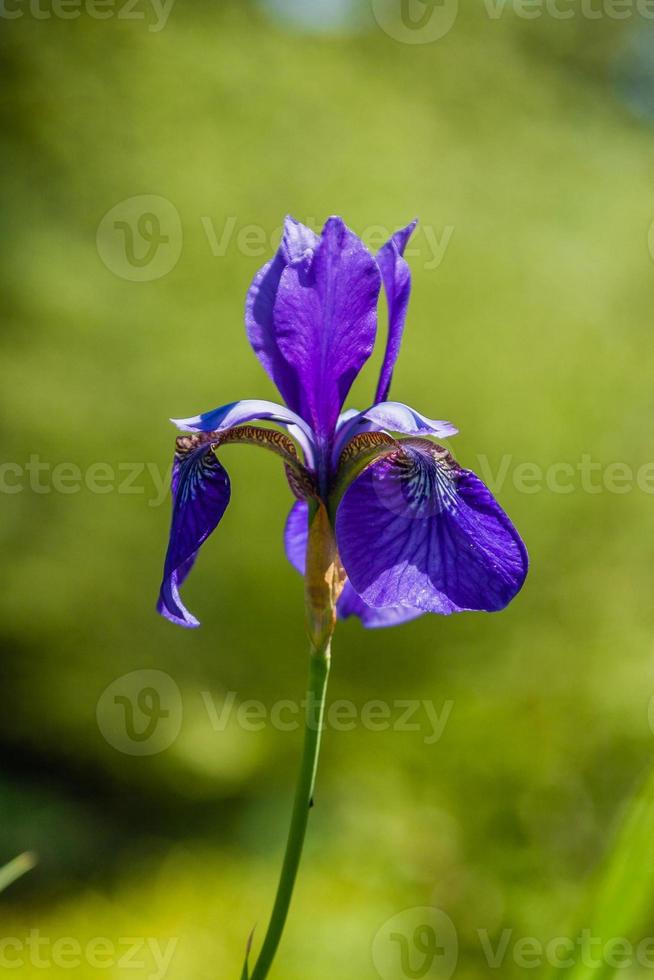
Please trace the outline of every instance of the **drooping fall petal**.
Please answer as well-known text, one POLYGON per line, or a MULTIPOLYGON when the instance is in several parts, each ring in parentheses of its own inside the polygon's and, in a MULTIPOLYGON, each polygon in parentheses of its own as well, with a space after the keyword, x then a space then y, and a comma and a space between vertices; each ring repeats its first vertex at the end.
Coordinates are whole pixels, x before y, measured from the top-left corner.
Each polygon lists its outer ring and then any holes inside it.
POLYGON ((355 591, 371 606, 379 608, 400 604, 442 614, 465 610, 495 611, 504 608, 520 589, 526 576, 528 560, 524 546, 511 522, 484 484, 472 472, 459 468, 450 455, 425 440, 407 440, 395 455, 377 461, 358 477, 345 492, 336 515, 336 535, 341 559, 355 591))
POLYGON ((195 436, 178 439, 178 448, 174 459, 172 480, 173 510, 168 548, 164 564, 164 573, 157 608, 162 615, 173 622, 186 627, 196 627, 200 622, 184 607, 179 594, 179 589, 190 570, 200 547, 221 520, 230 500, 230 483, 226 472, 215 456, 210 442, 195 436))

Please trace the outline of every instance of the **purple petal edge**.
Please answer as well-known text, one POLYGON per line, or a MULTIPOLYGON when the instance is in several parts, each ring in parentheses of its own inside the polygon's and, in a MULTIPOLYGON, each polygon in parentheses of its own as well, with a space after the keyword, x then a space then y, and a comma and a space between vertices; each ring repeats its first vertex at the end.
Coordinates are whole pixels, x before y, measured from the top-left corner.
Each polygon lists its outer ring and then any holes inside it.
POLYGON ((443 440, 457 434, 459 429, 448 421, 430 419, 403 403, 390 401, 377 404, 359 413, 346 412, 341 415, 332 457, 335 464, 348 441, 360 432, 384 430, 414 436, 432 436, 443 440))
POLYGON ((156 609, 162 616, 179 625, 189 628, 197 627, 200 623, 185 607, 178 591, 192 567, 200 547, 219 523, 228 505, 231 491, 228 476, 208 444, 183 453, 176 453, 172 477, 173 509, 169 542, 164 564, 164 573, 156 609))
POLYGON ((355 591, 351 583, 347 580, 337 604, 337 614, 339 619, 346 619, 354 615, 358 617, 366 628, 370 629, 383 628, 403 624, 424 615, 424 610, 398 604, 383 608, 375 608, 368 605, 363 600, 355 591))
POLYGON ((474 473, 437 461, 427 450, 407 449, 401 459, 383 459, 374 464, 351 484, 343 497, 336 516, 336 535, 342 562, 356 592, 372 607, 386 607, 397 603, 441 614, 469 610, 497 611, 505 607, 522 587, 528 568, 528 556, 520 536, 482 481, 474 473))
POLYGON ((417 218, 404 228, 394 233, 390 240, 382 246, 377 255, 377 262, 379 266, 386 295, 388 308, 388 331, 386 347, 374 402, 382 402, 387 399, 391 384, 393 372, 400 351, 411 288, 411 275, 409 266, 403 257, 407 243, 417 224, 417 218))
POLYGON ((297 440, 304 452, 310 465, 313 461, 315 450, 313 433, 305 421, 295 413, 286 407, 270 401, 257 399, 245 399, 227 404, 208 412, 187 418, 175 418, 170 420, 181 430, 191 432, 205 432, 220 431, 255 420, 269 421, 274 422, 286 428, 290 435, 297 440))
POLYGON ((271 379, 276 385, 286 403, 296 412, 301 413, 303 402, 302 394, 296 373, 279 349, 274 313, 274 308, 282 274, 288 265, 308 262, 319 242, 318 236, 309 228, 287 215, 280 245, 274 257, 257 272, 246 296, 245 315, 246 332, 253 350, 271 379))

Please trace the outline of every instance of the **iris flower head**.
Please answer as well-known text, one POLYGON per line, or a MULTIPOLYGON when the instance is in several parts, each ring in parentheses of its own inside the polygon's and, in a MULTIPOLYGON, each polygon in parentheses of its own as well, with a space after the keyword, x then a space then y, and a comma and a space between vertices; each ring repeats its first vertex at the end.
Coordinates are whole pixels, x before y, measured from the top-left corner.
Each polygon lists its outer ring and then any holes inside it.
POLYGON ((232 443, 255 444, 279 454, 295 499, 285 526, 285 550, 290 563, 304 575, 310 523, 319 511, 333 541, 338 577, 337 617, 358 616, 366 627, 392 626, 430 612, 444 614, 468 610, 498 611, 506 606, 522 587, 528 568, 527 551, 514 526, 479 477, 460 466, 440 442, 458 432, 452 423, 430 419, 409 406, 387 399, 407 317, 411 278, 404 252, 416 222, 395 233, 374 257, 339 217, 329 218, 319 236, 289 216, 277 254, 257 272, 246 297, 245 319, 248 338, 259 360, 278 389, 285 404, 247 398, 190 418, 172 420, 185 434, 178 438, 172 474, 173 515, 157 611, 170 620, 187 628, 199 625, 178 594, 202 544, 222 519, 230 499, 230 481, 221 461, 223 446, 232 443), (372 353, 377 330, 377 303, 382 284, 388 301, 388 327, 384 357, 373 403, 365 411, 342 410, 351 385, 372 353))

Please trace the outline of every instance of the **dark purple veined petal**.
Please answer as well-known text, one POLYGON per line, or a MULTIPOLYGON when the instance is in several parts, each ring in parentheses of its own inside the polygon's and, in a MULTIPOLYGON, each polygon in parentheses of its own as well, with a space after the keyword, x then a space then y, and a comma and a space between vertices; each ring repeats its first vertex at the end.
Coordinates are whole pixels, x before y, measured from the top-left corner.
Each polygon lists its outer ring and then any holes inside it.
POLYGON ((411 288, 411 276, 410 269, 403 256, 407 243, 417 224, 417 220, 413 220, 409 225, 395 233, 388 242, 383 245, 376 257, 381 272, 388 305, 388 332, 386 348, 374 402, 382 402, 387 399, 391 384, 393 371, 400 349, 411 288))
MULTIPOLYGON (((412 620, 423 614, 423 610, 396 605, 385 609, 375 609, 367 605, 357 594, 347 580, 337 604, 337 614, 340 620, 356 615, 368 629, 396 625, 412 620)), ((284 532, 284 542, 286 554, 290 563, 300 574, 304 575, 306 566, 306 551, 308 532, 308 505, 302 501, 297 501, 292 507, 287 519, 284 532)))
POLYGON ((476 474, 460 468, 444 450, 424 440, 403 442, 401 452, 373 464, 347 488, 336 514, 336 534, 340 557, 355 591, 372 607, 385 607, 399 603, 442 614, 466 610, 496 611, 504 608, 519 591, 527 574, 528 560, 525 547, 510 520, 476 474))
POLYGON ((340 218, 332 217, 326 222, 318 246, 304 261, 285 267, 281 274, 274 305, 273 322, 277 347, 297 379, 299 402, 292 406, 311 425, 320 444, 328 443, 333 434, 341 407, 355 378, 372 352, 376 330, 376 308, 381 279, 376 263, 359 238, 348 229, 340 218))
POLYGON ((179 595, 179 589, 190 570, 201 545, 220 522, 230 500, 230 483, 226 472, 211 449, 211 443, 196 436, 178 440, 172 476, 173 510, 168 548, 164 564, 164 573, 157 608, 160 614, 173 622, 186 627, 196 627, 200 623, 184 606, 179 595))
POLYGON ((291 218, 286 217, 283 236, 277 254, 258 271, 247 293, 245 313, 246 328, 249 341, 267 373, 276 385, 288 406, 296 412, 301 412, 303 401, 297 374, 280 351, 274 317, 274 306, 282 273, 288 265, 309 261, 320 240, 312 230, 291 218))
POLYGON ((180 430, 194 432, 219 432, 253 420, 271 421, 282 425, 301 446, 310 466, 313 461, 315 448, 312 431, 305 421, 295 413, 286 407, 267 400, 251 399, 244 399, 236 402, 229 403, 209 412, 187 418, 171 420, 180 430))
POLYGON ((449 421, 430 419, 405 404, 391 401, 379 403, 360 413, 347 412, 340 416, 332 457, 334 464, 336 464, 347 442, 355 436, 366 431, 383 431, 396 432, 412 436, 433 436, 440 439, 448 438, 457 434, 459 430, 449 421))

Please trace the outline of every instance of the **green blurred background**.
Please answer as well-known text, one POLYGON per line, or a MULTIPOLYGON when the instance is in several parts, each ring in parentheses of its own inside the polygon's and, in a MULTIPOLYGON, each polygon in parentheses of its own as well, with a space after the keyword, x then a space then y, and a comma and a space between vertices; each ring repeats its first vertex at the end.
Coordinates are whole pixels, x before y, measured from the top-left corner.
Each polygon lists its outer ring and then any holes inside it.
MULTIPOLYGON (((389 5, 176 2, 163 25, 149 5, 84 8, 68 20, 42 0, 40 8, 7 4, 2 25, 2 293, 6 315, 2 339, 2 659, 0 864, 27 848, 39 853, 39 866, 1 896, 2 935, 24 939, 33 928, 49 939, 176 938, 169 980, 238 977, 247 935, 266 923, 281 857, 300 745, 300 732, 237 722, 238 704, 301 698, 306 679, 301 580, 285 561, 280 539, 291 496, 275 457, 237 446, 226 451, 234 498, 221 527, 203 551, 184 594, 202 629, 177 630, 153 612, 170 516, 161 488, 175 437, 167 417, 193 414, 239 398, 276 396, 245 338, 242 312, 246 286, 270 254, 285 212, 316 225, 335 212, 371 242, 418 215, 412 304, 392 396, 461 428, 451 447, 461 462, 486 476, 504 472, 496 493, 527 541, 533 567, 521 596, 503 614, 424 618, 398 629, 365 632, 355 620, 338 626, 329 698, 388 703, 397 721, 400 700, 427 700, 447 723, 436 741, 421 710, 418 730, 328 730, 305 859, 275 979, 404 978, 391 956, 373 959, 373 937, 404 908, 435 906, 449 915, 458 933, 457 978, 492 976, 479 936, 561 936, 609 842, 619 810, 650 765, 654 740, 647 715, 654 690, 651 514, 654 393, 651 368, 654 268, 647 235, 654 215, 654 29, 646 18, 524 16, 479 4, 462 6, 449 32, 427 43, 409 43, 389 5), (161 751, 138 756, 103 692, 126 673, 156 670, 180 697, 163 727, 161 751), (150 264, 130 264, 113 219, 133 220, 151 210, 169 240, 150 264), (624 463, 633 477, 616 490, 605 478, 612 463, 624 463), (552 465, 575 467, 568 491, 556 493, 552 465), (551 478, 523 486, 524 462, 551 478), (235 707, 225 727, 215 722, 225 697, 235 707), (582 479, 583 458, 593 461, 593 493, 582 479)), ((49 966, 52 976, 156 977, 151 956, 140 969, 49 966)), ((349 403, 363 407, 374 389, 377 355, 357 383, 349 403)), ((135 694, 142 685, 138 674, 110 689, 135 694)), ((524 975, 508 949, 501 976, 524 975)), ((28 957, 16 976, 45 975, 28 957)))

